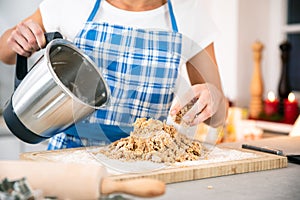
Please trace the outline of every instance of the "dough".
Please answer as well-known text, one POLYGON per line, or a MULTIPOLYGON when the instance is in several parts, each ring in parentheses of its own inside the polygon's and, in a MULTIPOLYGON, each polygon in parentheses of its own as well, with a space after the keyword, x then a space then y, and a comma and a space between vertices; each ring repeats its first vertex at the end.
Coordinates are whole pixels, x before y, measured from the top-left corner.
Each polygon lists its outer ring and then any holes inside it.
POLYGON ((173 163, 178 162, 198 160, 203 153, 203 148, 200 142, 195 140, 190 139, 176 130, 174 126, 168 125, 164 122, 157 120, 151 119, 147 120, 146 118, 138 118, 134 124, 134 130, 131 132, 129 137, 123 138, 119 140, 112 143, 106 147, 100 150, 100 152, 110 158, 114 159, 118 159, 126 161, 144 160, 156 162, 161 163, 173 163))

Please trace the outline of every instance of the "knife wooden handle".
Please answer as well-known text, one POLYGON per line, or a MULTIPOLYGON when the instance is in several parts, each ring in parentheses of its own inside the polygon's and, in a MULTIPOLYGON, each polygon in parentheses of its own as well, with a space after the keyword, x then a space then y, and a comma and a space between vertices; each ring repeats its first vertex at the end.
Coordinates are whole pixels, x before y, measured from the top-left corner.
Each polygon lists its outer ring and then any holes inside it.
POLYGON ((165 193, 165 185, 166 184, 161 181, 153 179, 146 178, 134 179, 133 180, 117 181, 112 180, 109 178, 104 178, 102 181, 100 188, 101 193, 105 195, 113 193, 124 193, 141 197, 153 197, 161 195, 165 193))

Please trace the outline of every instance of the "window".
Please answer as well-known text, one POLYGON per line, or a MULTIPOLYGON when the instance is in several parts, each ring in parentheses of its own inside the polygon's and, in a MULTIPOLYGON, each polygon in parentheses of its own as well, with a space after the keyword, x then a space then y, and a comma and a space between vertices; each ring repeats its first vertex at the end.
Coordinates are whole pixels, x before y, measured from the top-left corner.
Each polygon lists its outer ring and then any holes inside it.
POLYGON ((287 19, 286 23, 287 23, 284 29, 287 35, 287 39, 290 43, 291 45, 289 69, 288 73, 290 80, 290 85, 292 90, 295 91, 300 91, 300 1, 298 0, 287 0, 287 19))

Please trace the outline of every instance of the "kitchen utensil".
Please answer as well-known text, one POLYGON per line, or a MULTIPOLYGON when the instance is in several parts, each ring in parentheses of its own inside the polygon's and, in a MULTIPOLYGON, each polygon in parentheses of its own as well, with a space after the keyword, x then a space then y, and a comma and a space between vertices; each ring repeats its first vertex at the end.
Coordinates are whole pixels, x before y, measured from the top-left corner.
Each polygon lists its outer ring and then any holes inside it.
POLYGON ((282 150, 274 149, 267 147, 262 147, 246 144, 242 144, 242 148, 246 149, 255 150, 253 151, 258 151, 262 152, 269 153, 282 156, 286 156, 289 162, 296 163, 296 164, 300 164, 300 155, 291 154, 285 155, 282 150))
POLYGON ((143 197, 152 197, 162 195, 165 191, 165 184, 162 182, 154 179, 144 178, 125 181, 115 181, 109 178, 108 174, 105 167, 94 164, 57 163, 51 162, 12 161, 0 161, 0 179, 8 178, 9 179, 18 179, 23 177, 27 178, 29 184, 35 189, 41 189, 44 196, 55 196, 59 199, 70 199, 74 200, 79 199, 79 200, 86 199, 98 199, 101 195, 103 196, 114 193, 123 193, 143 197))
POLYGON ((88 56, 71 43, 61 38, 61 34, 57 33, 49 33, 45 35, 47 43, 44 54, 41 57, 34 65, 27 74, 27 59, 17 54, 16 73, 16 80, 15 78, 16 89, 11 98, 6 105, 3 114, 6 123, 11 132, 20 139, 28 143, 38 143, 64 130, 74 123, 86 117, 94 111, 107 103, 110 96, 109 90, 98 68, 88 56))

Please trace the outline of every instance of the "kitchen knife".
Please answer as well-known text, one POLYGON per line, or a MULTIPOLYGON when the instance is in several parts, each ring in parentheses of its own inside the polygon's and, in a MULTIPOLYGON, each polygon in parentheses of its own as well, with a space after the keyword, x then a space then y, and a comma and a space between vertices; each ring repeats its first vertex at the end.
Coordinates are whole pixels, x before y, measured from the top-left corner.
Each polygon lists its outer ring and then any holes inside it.
POLYGON ((246 144, 242 144, 242 148, 247 149, 258 151, 262 152, 269 153, 282 156, 286 156, 289 162, 296 163, 296 164, 300 164, 300 155, 292 155, 294 154, 285 155, 282 150, 274 149, 266 147, 262 147, 246 144))
POLYGON ((152 197, 164 194, 165 190, 165 185, 163 182, 153 179, 145 179, 147 178, 121 181, 116 181, 109 178, 105 167, 94 164, 65 163, 43 162, 20 161, 0 161, 0 179, 8 178, 9 179, 18 179, 26 177, 29 183, 33 189, 38 189, 42 190, 44 196, 55 196, 59 199, 81 199, 99 199, 101 195, 107 196, 108 194, 117 193, 123 193, 143 197, 152 197))

